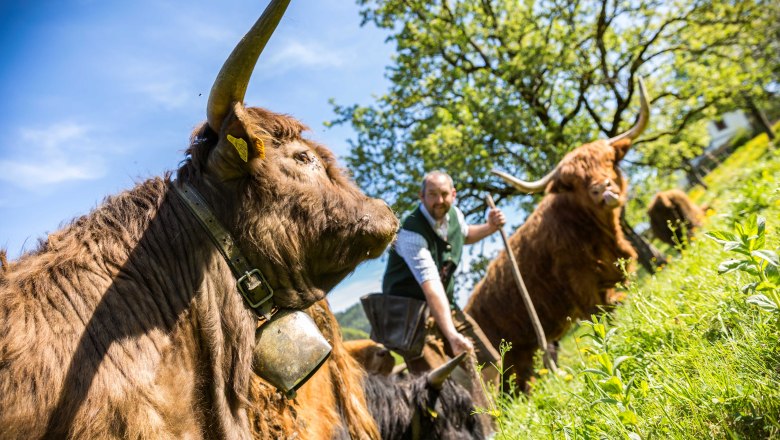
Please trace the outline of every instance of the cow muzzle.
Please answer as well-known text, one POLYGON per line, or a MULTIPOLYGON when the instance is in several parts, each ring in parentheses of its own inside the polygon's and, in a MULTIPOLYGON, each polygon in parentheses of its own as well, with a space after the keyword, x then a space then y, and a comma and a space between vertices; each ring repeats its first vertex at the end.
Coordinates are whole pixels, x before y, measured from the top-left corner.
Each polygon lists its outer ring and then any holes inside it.
POLYGON ((278 312, 267 322, 256 330, 253 354, 253 369, 255 373, 275 387, 289 398, 293 398, 298 388, 304 384, 322 365, 330 355, 332 347, 320 332, 313 319, 303 311, 286 309, 278 312))
POLYGON ((618 206, 620 202, 620 195, 608 189, 603 192, 602 196, 605 204, 608 208, 613 208, 618 206))

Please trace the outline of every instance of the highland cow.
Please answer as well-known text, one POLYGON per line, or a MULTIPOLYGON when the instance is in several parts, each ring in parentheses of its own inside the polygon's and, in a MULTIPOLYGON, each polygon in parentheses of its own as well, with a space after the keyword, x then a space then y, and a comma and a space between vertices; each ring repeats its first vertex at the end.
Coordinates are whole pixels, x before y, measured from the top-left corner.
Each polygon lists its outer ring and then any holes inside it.
POLYGON ((676 189, 658 192, 653 198, 647 211, 650 221, 651 229, 656 238, 672 246, 687 246, 688 240, 693 234, 695 229, 701 226, 704 216, 704 210, 692 202, 683 191, 676 189))
POLYGON ((362 339, 360 340, 345 341, 344 346, 347 351, 367 373, 371 374, 390 375, 395 365, 395 360, 390 351, 381 344, 369 339, 362 339))
MULTIPOLYGON (((637 123, 628 131, 608 140, 601 140, 583 145, 568 153, 552 172, 536 182, 525 182, 503 173, 495 172, 521 192, 531 194, 545 189, 545 195, 529 218, 509 239, 509 245, 519 265, 521 273, 548 341, 556 341, 564 335, 573 319, 584 319, 607 303, 616 283, 625 281, 625 273, 618 261, 636 258, 635 251, 624 237, 620 226, 619 215, 627 195, 627 183, 617 166, 634 140, 641 132, 648 122, 649 110, 644 85, 640 82, 641 112, 637 123)), ((511 263, 504 250, 490 264, 484 277, 475 288, 464 310, 473 317, 496 348, 503 339, 511 343, 513 348, 506 354, 505 363, 516 376, 518 385, 523 386, 532 374, 534 352, 539 348, 535 331, 513 276, 511 263)))
POLYGON ((462 355, 426 374, 419 376, 396 376, 368 375, 364 382, 365 395, 372 415, 376 419, 382 440, 419 440, 432 439, 465 440, 486 438, 491 428, 485 425, 482 417, 475 414, 476 409, 468 391, 453 380, 447 378, 462 357, 462 355))
POLYGON ((275 309, 303 309, 317 302, 363 260, 378 257, 393 238, 399 222, 384 201, 368 198, 340 171, 330 150, 301 136, 306 126, 290 117, 243 105, 244 93, 255 63, 290 0, 274 0, 224 64, 208 98, 207 121, 194 131, 186 158, 173 181, 170 174, 148 180, 127 191, 106 199, 98 208, 51 235, 33 251, 3 265, 0 280, 0 434, 4 439, 57 438, 177 438, 251 438, 246 408, 252 371, 252 355, 259 319, 248 298, 259 290, 273 295, 259 306, 273 303, 275 309), (199 193, 203 202, 193 209, 182 192, 199 193), (233 271, 240 266, 252 268, 243 274, 233 271), (216 237, 217 224, 226 232, 216 237))

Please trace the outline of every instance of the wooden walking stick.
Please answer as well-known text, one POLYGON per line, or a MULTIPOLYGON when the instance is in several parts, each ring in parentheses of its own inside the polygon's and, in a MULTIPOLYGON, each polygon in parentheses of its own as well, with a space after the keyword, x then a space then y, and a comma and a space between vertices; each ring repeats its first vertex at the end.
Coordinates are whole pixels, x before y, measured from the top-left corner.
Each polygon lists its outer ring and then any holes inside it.
MULTIPOLYGON (((501 226, 499 229, 505 248, 507 254, 512 266, 514 278, 516 282, 533 325, 537 338, 538 343, 544 352, 544 363, 553 373, 557 373, 557 367, 549 350, 545 334, 529 294, 522 278, 515 256, 510 247, 507 234, 501 226)), ((491 209, 495 209, 496 206, 491 195, 487 193, 486 200, 491 209)))

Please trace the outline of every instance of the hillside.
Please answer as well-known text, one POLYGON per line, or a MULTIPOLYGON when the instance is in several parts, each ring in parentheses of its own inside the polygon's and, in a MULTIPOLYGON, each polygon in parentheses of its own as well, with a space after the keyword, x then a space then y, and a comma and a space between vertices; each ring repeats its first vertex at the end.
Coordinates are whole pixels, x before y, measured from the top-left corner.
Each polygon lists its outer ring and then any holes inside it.
POLYGON ((342 335, 345 340, 350 340, 368 338, 371 328, 360 302, 354 304, 344 311, 335 313, 336 318, 342 330, 342 335))
POLYGON ((780 154, 770 149, 764 134, 745 144, 706 179, 709 191, 694 190, 690 196, 713 207, 703 228, 683 252, 671 250, 670 263, 657 273, 633 279, 624 303, 612 315, 594 316, 592 321, 581 323, 563 342, 557 376, 539 366, 531 395, 513 398, 493 393, 493 406, 485 410, 496 416, 500 430, 497 439, 553 438, 618 439, 780 438, 780 277, 778 256, 780 219, 780 154))

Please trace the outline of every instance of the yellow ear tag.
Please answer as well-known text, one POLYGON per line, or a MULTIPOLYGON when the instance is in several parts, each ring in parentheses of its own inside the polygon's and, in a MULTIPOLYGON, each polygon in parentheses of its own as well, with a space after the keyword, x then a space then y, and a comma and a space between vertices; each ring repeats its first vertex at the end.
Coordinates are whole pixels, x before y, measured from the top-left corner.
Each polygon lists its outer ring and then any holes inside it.
POLYGON ((248 162, 248 147, 246 141, 240 138, 236 138, 228 134, 227 137, 228 141, 235 147, 239 155, 244 162, 248 162))
POLYGON ((264 159, 265 157, 265 147, 264 142, 261 138, 256 138, 255 141, 255 149, 260 159, 264 159))

